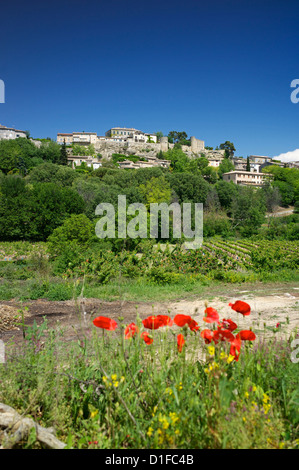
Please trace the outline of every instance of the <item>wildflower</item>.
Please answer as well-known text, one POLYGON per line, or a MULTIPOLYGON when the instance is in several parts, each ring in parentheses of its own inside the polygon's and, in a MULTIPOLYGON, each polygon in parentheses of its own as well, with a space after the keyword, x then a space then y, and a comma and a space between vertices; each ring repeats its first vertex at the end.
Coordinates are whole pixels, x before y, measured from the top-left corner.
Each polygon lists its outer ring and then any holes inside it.
POLYGON ((107 317, 101 316, 99 316, 93 320, 93 324, 97 327, 102 328, 108 330, 115 330, 117 327, 118 326, 116 321, 107 317))
POLYGON ((179 418, 175 412, 171 412, 170 411, 169 416, 171 419, 173 426, 179 419, 179 418))
POLYGON ((246 316, 250 314, 251 310, 250 305, 245 302, 239 300, 234 303, 235 304, 229 303, 229 305, 230 307, 237 312, 242 314, 242 315, 246 316))
POLYGON ((252 341, 256 339, 256 337, 255 333, 250 330, 243 330, 238 333, 238 336, 239 334, 241 340, 247 340, 252 341))
POLYGON ((203 318, 204 321, 208 323, 219 322, 219 315, 216 309, 215 309, 211 307, 207 307, 205 310, 206 317, 203 318))
POLYGON ((215 347, 213 345, 209 345, 211 346, 208 346, 207 350, 208 348, 208 351, 209 355, 214 356, 215 354, 215 347))
POLYGON ((189 316, 181 314, 177 314, 174 318, 174 322, 177 326, 181 327, 185 326, 185 325, 190 323, 192 320, 191 316, 189 316))
POLYGON ((223 319, 219 326, 222 328, 223 328, 232 332, 236 329, 237 329, 237 324, 230 319, 223 319))
POLYGON ((198 331, 200 327, 199 327, 198 323, 194 320, 192 319, 189 323, 188 325, 191 331, 198 331))
POLYGON ((222 341, 226 341, 230 342, 234 340, 234 335, 228 330, 223 329, 218 327, 218 329, 217 330, 213 332, 213 339, 215 343, 216 345, 220 339, 221 342, 222 341))
POLYGON ((169 316, 165 315, 158 315, 157 318, 158 319, 160 320, 162 324, 161 326, 171 326, 173 325, 173 321, 169 316))
POLYGON ((162 323, 164 323, 161 317, 152 315, 143 320, 142 321, 143 324, 145 328, 152 329, 157 329, 165 325, 162 323))
POLYGON ((147 332, 142 332, 141 334, 141 338, 144 340, 147 345, 149 345, 153 343, 153 338, 150 336, 149 336, 147 332))
POLYGON ((204 339, 206 344, 210 344, 213 339, 213 332, 211 330, 207 329, 203 330, 202 330, 200 334, 201 334, 202 338, 204 339))
POLYGON ((237 334, 236 337, 231 341, 230 354, 232 357, 233 355, 236 362, 237 360, 238 362, 240 353, 241 347, 241 340, 239 336, 237 334))
POLYGON ((265 414, 269 414, 268 413, 271 407, 271 405, 269 404, 264 403, 263 406, 263 410, 265 414))
POLYGON ((182 352, 183 347, 185 343, 185 341, 184 336, 181 334, 180 333, 177 337, 177 347, 179 352, 182 352))
POLYGON ((183 386, 182 387, 182 383, 181 381, 177 387, 176 387, 179 391, 182 390, 183 386))
POLYGON ((193 319, 192 320, 191 316, 181 314, 177 314, 174 318, 174 322, 177 326, 182 327, 186 325, 188 325, 191 331, 198 331, 199 329, 198 323, 193 319))
POLYGON ((269 400, 269 396, 268 395, 264 393, 263 396, 263 403, 267 404, 267 403, 269 400))
POLYGON ((235 358, 235 356, 230 354, 229 355, 227 359, 227 363, 230 364, 235 358))
POLYGON ((117 375, 116 374, 112 374, 111 377, 112 380, 115 381, 117 380, 117 375))
POLYGON ((125 328, 124 335, 125 333, 125 338, 128 339, 134 337, 139 331, 138 327, 134 324, 136 323, 131 323, 125 328))
POLYGON ((153 432, 154 431, 152 427, 149 427, 148 432, 147 430, 147 434, 150 438, 152 436, 153 432))

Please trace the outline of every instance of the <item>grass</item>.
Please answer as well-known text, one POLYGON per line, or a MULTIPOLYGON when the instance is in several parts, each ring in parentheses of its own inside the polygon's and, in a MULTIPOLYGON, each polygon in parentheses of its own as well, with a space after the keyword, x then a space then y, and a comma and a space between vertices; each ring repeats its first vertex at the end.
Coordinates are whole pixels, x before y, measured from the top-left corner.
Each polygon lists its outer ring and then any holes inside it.
MULTIPOLYGON (((296 336, 296 331, 290 336, 260 331, 255 341, 243 341, 239 360, 231 360, 229 343, 206 344, 198 331, 193 333, 188 327, 162 327, 157 330, 146 330, 153 338, 153 344, 146 344, 139 334, 145 329, 137 315, 135 322, 139 329, 138 334, 125 340, 123 319, 119 317, 116 331, 102 331, 91 324, 84 330, 77 330, 77 341, 65 341, 63 330, 54 330, 48 327, 46 320, 39 326, 27 327, 25 339, 22 345, 7 346, 7 361, 0 369, 0 400, 46 427, 54 426, 58 437, 65 443, 67 448, 136 449, 203 449, 239 448, 258 449, 298 448, 299 403, 298 364, 290 360, 291 352, 290 340, 296 336), (177 346, 177 333, 184 334, 185 344, 180 352, 177 346)), ((41 448, 40 444, 32 437, 18 444, 23 448, 41 448)), ((201 329, 214 326, 201 323, 201 329)), ((236 321, 236 314, 231 311, 231 318, 236 321)))
MULTIPOLYGON (((124 277, 112 280, 106 283, 102 283, 93 278, 89 278, 84 284, 84 297, 89 298, 97 298, 107 301, 119 300, 134 301, 167 301, 194 297, 202 294, 206 296, 209 292, 215 295, 226 295, 228 285, 230 290, 248 290, 254 293, 257 288, 261 291, 283 283, 292 286, 299 282, 299 272, 294 270, 285 270, 276 272, 255 274, 251 276, 246 273, 242 274, 228 271, 224 279, 218 275, 192 277, 182 274, 177 282, 169 283, 156 283, 142 277, 135 279, 131 279, 124 277)), ((51 301, 70 300, 79 295, 82 289, 83 283, 83 278, 72 279, 54 276, 49 273, 35 269, 29 270, 26 264, 20 266, 13 263, 6 263, 2 270, 2 279, 0 276, 0 300, 35 300, 42 298, 51 301)))

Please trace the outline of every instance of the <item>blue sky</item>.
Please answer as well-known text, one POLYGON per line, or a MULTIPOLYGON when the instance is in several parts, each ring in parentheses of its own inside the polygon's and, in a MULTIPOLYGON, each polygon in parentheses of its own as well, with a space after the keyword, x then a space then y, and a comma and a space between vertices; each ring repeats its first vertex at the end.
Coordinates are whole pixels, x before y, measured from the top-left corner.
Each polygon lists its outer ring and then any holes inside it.
POLYGON ((6 102, 0 105, 0 123, 30 131, 33 137, 49 137, 56 139, 57 132, 92 131, 102 135, 113 126, 133 127, 149 132, 162 131, 166 136, 170 130, 184 131, 205 141, 206 145, 214 147, 229 139, 236 145, 236 155, 246 156, 252 154, 274 156, 299 149, 299 105, 291 102, 291 81, 299 77, 298 0, 222 0, 196 1, 160 0, 142 1, 128 0, 92 1, 88 0, 16 1, 0 5, 0 79, 5 80, 6 102))

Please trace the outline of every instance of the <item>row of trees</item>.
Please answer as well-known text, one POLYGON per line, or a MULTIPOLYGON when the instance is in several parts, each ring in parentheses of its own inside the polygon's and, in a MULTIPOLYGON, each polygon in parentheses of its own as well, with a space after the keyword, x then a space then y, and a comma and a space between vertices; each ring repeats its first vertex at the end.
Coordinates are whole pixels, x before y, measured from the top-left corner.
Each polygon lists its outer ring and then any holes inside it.
POLYGON ((150 168, 128 171, 109 168, 102 168, 86 174, 77 172, 68 167, 47 162, 34 168, 26 177, 11 175, 2 175, 0 179, 0 236, 2 240, 46 240, 53 230, 72 214, 83 214, 95 223, 95 208, 99 203, 106 202, 113 204, 117 213, 119 195, 125 195, 128 204, 142 202, 148 207, 153 202, 177 202, 181 204, 185 202, 203 203, 206 215, 212 214, 206 228, 211 233, 233 233, 252 234, 257 232, 262 222, 273 195, 270 189, 256 189, 239 186, 220 180, 212 184, 199 172, 190 171, 180 172, 170 172, 160 168, 150 168))
POLYGON ((31 141, 25 138, 20 138, 13 140, 0 140, 0 169, 4 174, 13 173, 18 173, 24 175, 28 174, 32 168, 36 167, 46 161, 62 165, 67 165, 67 154, 66 145, 60 145, 53 141, 42 141, 40 147, 38 147, 31 141))

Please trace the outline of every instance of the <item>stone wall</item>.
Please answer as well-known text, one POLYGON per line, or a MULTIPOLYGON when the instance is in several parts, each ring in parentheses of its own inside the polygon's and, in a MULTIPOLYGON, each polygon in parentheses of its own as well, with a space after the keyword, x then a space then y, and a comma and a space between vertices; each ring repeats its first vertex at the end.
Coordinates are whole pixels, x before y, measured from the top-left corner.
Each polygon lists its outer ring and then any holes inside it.
MULTIPOLYGON (((142 157, 156 157, 160 151, 165 152, 174 147, 174 144, 170 144, 167 137, 162 137, 161 142, 157 143, 122 142, 108 141, 98 141, 94 146, 97 153, 100 153, 104 159, 111 159, 113 153, 127 155, 125 156, 136 155, 142 157)), ((204 148, 204 141, 191 137, 191 146, 182 145, 183 152, 190 158, 197 158, 204 154, 208 158, 218 158, 222 159, 224 156, 224 150, 208 150, 204 148)))

